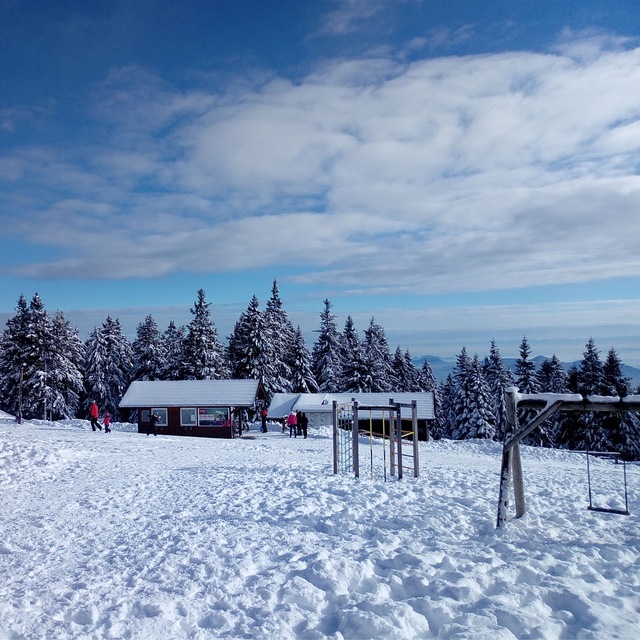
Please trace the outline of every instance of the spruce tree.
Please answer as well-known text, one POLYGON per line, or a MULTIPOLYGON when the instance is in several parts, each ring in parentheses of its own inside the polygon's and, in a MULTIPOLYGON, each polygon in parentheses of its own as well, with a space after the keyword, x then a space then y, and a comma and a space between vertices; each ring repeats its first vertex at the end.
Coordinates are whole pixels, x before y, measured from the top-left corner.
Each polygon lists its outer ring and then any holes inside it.
POLYGON ((7 321, 7 328, 3 334, 2 351, 0 358, 0 390, 3 407, 18 418, 44 418, 48 400, 50 396, 47 380, 47 370, 51 361, 50 354, 52 346, 51 326, 43 304, 37 292, 28 306, 23 294, 19 297, 15 315, 7 321))
MULTIPOLYGON (((85 381, 87 406, 91 400, 95 400, 102 412, 108 411, 114 420, 120 420, 124 417, 121 413, 118 405, 129 385, 133 353, 132 346, 124 335, 119 321, 108 316, 103 326, 94 328, 86 343, 85 372, 85 381)), ((88 413, 88 406, 84 409, 88 413)))
MULTIPOLYGON (((536 373, 536 381, 537 387, 540 393, 550 393, 563 394, 568 393, 568 378, 563 366, 558 358, 555 354, 549 359, 544 359, 536 373)), ((539 433, 533 434, 538 437, 539 443, 543 446, 556 446, 558 439, 558 435, 565 429, 564 425, 572 420, 571 416, 563 412, 558 412, 553 415, 539 427, 539 433)))
POLYGON ((312 349, 312 370, 320 392, 334 393, 341 391, 342 372, 341 349, 340 340, 334 316, 331 312, 331 301, 324 299, 324 308, 320 316, 320 325, 318 338, 312 349))
POLYGON ((306 345, 303 334, 299 326, 294 336, 292 355, 292 370, 291 391, 295 393, 316 393, 319 389, 312 370, 311 361, 311 355, 306 345))
POLYGON ((454 376, 450 373, 442 384, 440 393, 441 399, 441 404, 439 425, 440 430, 433 434, 435 438, 452 438, 455 426, 456 406, 456 385, 454 380, 454 376))
POLYGON ((184 345, 186 333, 186 329, 183 325, 177 327, 174 321, 170 321, 162 337, 165 355, 165 362, 161 374, 161 380, 177 380, 181 379, 183 369, 184 353, 184 345))
MULTIPOLYGON (((560 446, 580 450, 611 451, 612 442, 604 427, 603 417, 597 412, 585 412, 563 422, 561 432, 557 435, 560 446)), ((604 382, 604 370, 594 339, 590 338, 583 353, 583 358, 577 371, 577 392, 587 398, 593 395, 603 395, 605 391, 604 382)))
POLYGON ((2 338, 2 348, 0 352, 0 392, 1 406, 3 410, 16 416, 20 420, 21 397, 24 392, 24 376, 27 363, 27 337, 29 333, 30 319, 27 302, 24 296, 20 295, 16 307, 16 314, 8 319, 2 338))
POLYGON ((438 438, 442 437, 444 421, 443 416, 443 406, 442 387, 439 385, 433 369, 425 357, 420 371, 422 382, 421 381, 422 388, 426 391, 433 393, 434 407, 434 422, 431 426, 431 434, 434 438, 438 438))
MULTIPOLYGON (((536 367, 535 362, 529 359, 531 350, 525 335, 523 337, 519 350, 519 357, 516 361, 515 366, 515 384, 521 393, 530 394, 534 394, 538 392, 536 377, 536 367)), ((519 409, 517 413, 519 427, 529 423, 536 415, 537 411, 533 409, 519 409)), ((543 429, 541 426, 539 429, 525 437, 523 441, 525 444, 536 445, 540 444, 541 440, 539 431, 543 429)), ((546 436, 542 437, 543 442, 547 440, 546 436)))
POLYGON ((388 392, 393 390, 396 384, 393 368, 391 355, 385 332, 382 326, 376 323, 372 316, 368 329, 365 330, 365 335, 363 343, 363 347, 366 365, 368 370, 368 391, 373 393, 388 392))
POLYGON ((540 393, 554 393, 561 394, 568 393, 568 378, 563 366, 558 357, 554 354, 550 359, 544 359, 536 373, 536 386, 540 393))
POLYGON ((393 390, 399 392, 418 392, 422 391, 422 387, 420 373, 414 365, 409 351, 407 350, 403 353, 399 345, 396 349, 392 362, 394 386, 393 390))
POLYGON ((254 294, 246 310, 242 313, 234 328, 232 335, 228 337, 227 357, 232 377, 236 379, 255 379, 261 381, 268 396, 271 397, 277 390, 277 377, 276 368, 270 357, 272 352, 268 345, 269 337, 265 328, 265 320, 259 308, 259 300, 254 294))
POLYGON ((469 373, 471 361, 465 346, 456 358, 456 363, 451 378, 452 385, 450 390, 449 407, 450 434, 453 439, 459 439, 464 438, 469 431, 469 427, 466 423, 466 408, 469 402, 469 391, 467 387, 470 376, 469 373))
POLYGON ((508 428, 506 413, 505 390, 514 385, 514 378, 512 373, 504 363, 499 349, 494 339, 491 342, 489 356, 485 359, 483 371, 489 389, 489 393, 491 400, 491 410, 495 418, 496 434, 496 439, 502 441, 508 428))
POLYGON ((478 356, 474 355, 473 359, 469 360, 465 352, 461 357, 460 362, 459 375, 463 378, 460 382, 460 394, 457 398, 456 415, 456 428, 453 435, 457 439, 474 438, 491 439, 495 438, 495 418, 491 410, 492 402, 489 389, 484 377, 478 356))
POLYGON ((409 373, 409 392, 420 392, 424 391, 424 387, 421 372, 415 365, 409 350, 407 348, 404 353, 405 366, 409 373))
MULTIPOLYGON (((604 429, 607 433, 612 451, 620 453, 625 459, 634 460, 640 459, 640 421, 637 414, 624 412, 618 413, 605 413, 602 417, 604 429)), ((603 394, 622 398, 630 394, 631 388, 631 380, 623 372, 623 365, 615 349, 611 347, 603 366, 603 394)))
POLYGON ((276 279, 274 279, 270 298, 267 302, 264 314, 265 345, 268 350, 267 356, 272 371, 270 385, 273 392, 286 392, 291 391, 292 370, 294 363, 293 347, 296 332, 284 309, 276 279))
POLYGON ((392 361, 392 365, 395 383, 393 391, 402 392, 407 392, 412 385, 411 374, 407 367, 403 352, 399 346, 397 346, 392 361))
POLYGON ((342 367, 342 390, 346 392, 353 392, 360 393, 365 391, 367 385, 368 375, 362 344, 353 320, 351 315, 348 315, 340 339, 342 367))
POLYGON ((48 384, 50 391, 48 410, 52 419, 70 419, 77 416, 84 389, 83 369, 84 365, 84 344, 80 337, 77 329, 72 329, 62 312, 58 311, 54 316, 51 328, 53 346, 50 352, 50 362, 48 370, 48 384))
POLYGON ((144 321, 137 326, 136 339, 133 343, 133 363, 130 376, 131 380, 163 380, 166 367, 166 348, 164 340, 152 315, 147 315, 144 321))
POLYGON ((181 374, 181 379, 204 380, 223 379, 228 377, 228 369, 224 358, 222 346, 219 341, 216 327, 211 316, 211 303, 207 302, 205 291, 201 288, 197 293, 197 299, 191 311, 193 317, 187 328, 187 334, 185 338, 181 374))

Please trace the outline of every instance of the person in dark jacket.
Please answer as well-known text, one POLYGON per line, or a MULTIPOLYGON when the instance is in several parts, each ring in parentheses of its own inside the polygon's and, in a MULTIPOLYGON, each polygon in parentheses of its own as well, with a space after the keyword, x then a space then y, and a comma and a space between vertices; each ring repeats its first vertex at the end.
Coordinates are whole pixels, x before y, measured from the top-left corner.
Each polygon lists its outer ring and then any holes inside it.
POLYGON ((304 412, 302 412, 298 420, 298 431, 302 434, 305 439, 307 438, 308 418, 304 412))
POLYGON ((147 433, 148 436, 152 431, 154 436, 157 436, 157 422, 159 418, 158 414, 152 413, 149 419, 149 425, 147 433))

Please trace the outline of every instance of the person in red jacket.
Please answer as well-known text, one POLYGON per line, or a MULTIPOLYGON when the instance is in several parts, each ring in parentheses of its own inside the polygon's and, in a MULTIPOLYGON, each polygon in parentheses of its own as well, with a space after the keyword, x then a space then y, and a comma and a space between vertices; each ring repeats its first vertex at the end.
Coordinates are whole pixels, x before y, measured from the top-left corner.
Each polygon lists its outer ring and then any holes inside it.
POLYGON ((98 404, 94 401, 92 401, 90 409, 90 419, 93 432, 96 431, 96 426, 101 432, 103 427, 98 423, 99 411, 98 404))
POLYGON ((297 418, 296 413, 292 410, 288 416, 287 423, 289 427, 290 433, 290 437, 295 436, 297 439, 297 418))
POLYGON ((109 433, 111 432, 110 425, 111 417, 109 413, 110 412, 105 412, 103 419, 103 422, 105 433, 109 433))

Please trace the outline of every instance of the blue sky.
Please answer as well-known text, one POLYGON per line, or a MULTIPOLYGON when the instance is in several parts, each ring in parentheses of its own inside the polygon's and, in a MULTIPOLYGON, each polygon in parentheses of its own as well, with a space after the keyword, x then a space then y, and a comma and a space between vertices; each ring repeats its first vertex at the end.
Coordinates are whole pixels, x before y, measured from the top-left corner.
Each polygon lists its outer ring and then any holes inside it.
POLYGON ((604 353, 613 345, 626 363, 640 365, 640 19, 637 1, 514 1, 343 0, 315 2, 130 0, 0 1, 0 322, 13 315, 18 296, 39 293, 50 312, 60 308, 84 336, 109 315, 120 319, 129 337, 149 312, 164 330, 170 319, 186 325, 198 289, 204 288, 223 338, 255 293, 264 305, 277 278, 285 309, 312 342, 325 297, 331 299, 340 329, 348 313, 363 331, 372 316, 385 328, 392 348, 409 349, 413 355, 455 356, 464 346, 483 357, 494 337, 504 356, 515 356, 524 334, 536 354, 579 360, 590 336, 604 353))

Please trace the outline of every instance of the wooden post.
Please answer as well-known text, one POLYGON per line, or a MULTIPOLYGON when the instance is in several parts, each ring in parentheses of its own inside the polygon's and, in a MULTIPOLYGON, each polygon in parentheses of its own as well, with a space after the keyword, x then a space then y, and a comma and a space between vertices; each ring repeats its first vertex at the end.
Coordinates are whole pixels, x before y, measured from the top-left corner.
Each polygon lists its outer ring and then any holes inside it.
POLYGON ((389 398, 389 403, 395 413, 395 427, 394 431, 396 443, 398 480, 403 478, 402 437, 401 408, 400 404, 394 402, 393 398, 389 398))
POLYGON ((412 415, 413 437, 414 470, 414 477, 417 478, 419 477, 419 436, 418 429, 417 406, 417 401, 413 399, 412 404, 412 415))
POLYGON ((511 459, 512 472, 513 476, 513 485, 516 513, 516 518, 519 518, 523 516, 525 512, 525 502, 523 476, 519 443, 513 447, 511 459))
POLYGON ((339 419, 337 405, 337 401, 333 400, 332 404, 333 426, 333 464, 334 474, 338 474, 339 470, 338 468, 339 450, 339 419))
MULTIPOLYGON (((510 387, 505 392, 505 399, 507 423, 507 431, 505 434, 505 444, 503 448, 499 494, 499 500, 496 527, 506 526, 509 500, 509 490, 512 468, 514 447, 508 448, 506 444, 510 437, 517 429, 517 419, 516 402, 515 397, 518 391, 516 388, 510 387)), ((519 478, 520 486, 519 491, 522 498, 521 506, 524 510, 524 497, 522 485, 522 471, 520 461, 519 451, 518 451, 516 464, 519 470, 519 478)))
POLYGON ((358 434, 359 426, 358 403, 356 400, 353 400, 353 414, 352 435, 353 457, 353 465, 355 477, 359 479, 359 438, 358 434))

